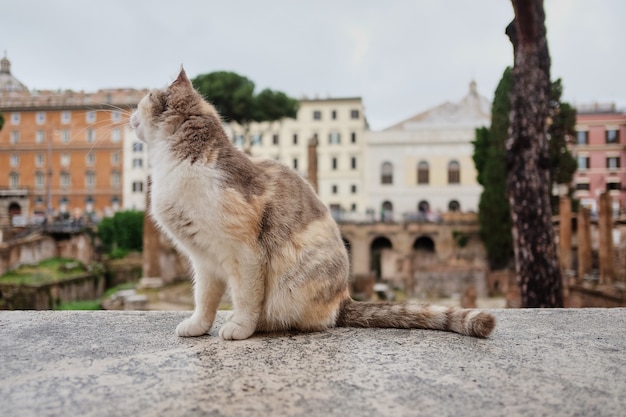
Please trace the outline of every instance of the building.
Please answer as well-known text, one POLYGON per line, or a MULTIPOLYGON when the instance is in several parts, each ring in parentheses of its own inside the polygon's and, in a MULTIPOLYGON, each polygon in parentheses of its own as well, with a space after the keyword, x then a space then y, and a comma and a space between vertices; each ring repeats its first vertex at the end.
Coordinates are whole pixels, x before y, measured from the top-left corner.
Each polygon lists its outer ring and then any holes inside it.
POLYGON ((367 207, 372 217, 387 220, 435 220, 445 211, 477 211, 482 188, 476 181, 477 174, 472 156, 476 128, 491 125, 491 103, 477 92, 476 83, 472 81, 467 95, 458 103, 447 102, 405 120, 381 131, 371 131, 366 134, 367 158, 366 180, 368 191, 367 207))
POLYGON ((132 89, 107 89, 92 93, 68 91, 30 91, 11 74, 11 64, 5 55, 1 62, 0 81, 0 111, 6 120, 0 134, 0 189, 27 189, 30 209, 28 213, 20 213, 33 221, 33 216, 43 217, 47 215, 80 216, 84 215, 99 216, 110 214, 123 206, 124 160, 123 144, 130 131, 126 129, 131 108, 135 107, 146 92, 132 89))
MULTIPOLYGON (((250 125, 252 141, 251 151, 253 156, 275 159, 288 165, 307 178, 308 169, 308 145, 313 138, 317 140, 317 157, 318 165, 317 174, 318 194, 320 198, 331 210, 336 218, 346 219, 357 218, 365 212, 366 191, 364 182, 365 174, 365 133, 368 129, 361 97, 347 98, 301 99, 296 119, 285 119, 280 122, 255 124, 250 125)), ((234 127, 233 132, 236 146, 243 147, 242 127, 234 127)))
POLYGON ((136 136, 128 123, 124 126, 123 137, 123 208, 126 210, 138 210, 143 211, 146 207, 146 201, 147 179, 149 175, 149 170, 147 152, 147 145, 140 141, 136 136))
POLYGON ((614 212, 626 210, 626 114, 616 109, 615 104, 596 104, 577 107, 576 134, 573 150, 578 162, 578 169, 574 176, 575 192, 575 197, 579 199, 583 205, 589 207, 593 213, 597 213, 597 203, 599 195, 607 190, 613 199, 614 212))

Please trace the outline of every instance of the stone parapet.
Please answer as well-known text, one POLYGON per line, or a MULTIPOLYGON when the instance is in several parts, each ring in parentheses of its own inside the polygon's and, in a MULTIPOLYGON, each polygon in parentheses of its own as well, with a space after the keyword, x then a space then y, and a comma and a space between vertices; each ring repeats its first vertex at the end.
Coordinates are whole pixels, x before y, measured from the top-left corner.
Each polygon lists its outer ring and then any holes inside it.
POLYGON ((217 328, 226 320, 228 312, 220 312, 210 335, 198 338, 179 338, 174 335, 176 324, 190 313, 178 312, 0 312, 0 415, 5 416, 192 416, 199 415, 222 416, 521 416, 622 415, 626 406, 624 370, 626 366, 626 309, 572 309, 564 310, 493 310, 499 323, 490 339, 481 340, 438 331, 342 328, 311 334, 288 333, 256 336, 241 342, 226 342, 217 337, 217 328))

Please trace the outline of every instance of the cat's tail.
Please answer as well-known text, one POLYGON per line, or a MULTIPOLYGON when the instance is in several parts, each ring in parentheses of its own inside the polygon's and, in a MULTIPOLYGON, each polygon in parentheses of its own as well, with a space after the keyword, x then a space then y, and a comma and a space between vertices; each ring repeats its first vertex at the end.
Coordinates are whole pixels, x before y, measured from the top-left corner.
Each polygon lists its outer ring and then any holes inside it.
POLYGON ((340 327, 385 328, 412 328, 450 331, 465 335, 482 338, 487 338, 495 326, 495 317, 487 312, 476 310, 408 303, 396 303, 358 302, 348 298, 342 302, 337 319, 336 325, 340 327))

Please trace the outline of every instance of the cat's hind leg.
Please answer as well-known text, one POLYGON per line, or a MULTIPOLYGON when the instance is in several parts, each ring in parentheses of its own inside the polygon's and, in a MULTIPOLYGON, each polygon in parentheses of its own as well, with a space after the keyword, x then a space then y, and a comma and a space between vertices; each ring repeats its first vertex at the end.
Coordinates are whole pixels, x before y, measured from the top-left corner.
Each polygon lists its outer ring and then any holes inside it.
POLYGON ((195 277, 194 280, 194 296, 195 308, 192 316, 182 321, 176 328, 176 335, 186 337, 200 336, 206 334, 211 328, 215 318, 216 312, 226 287, 226 282, 222 279, 210 268, 199 264, 193 263, 195 277))

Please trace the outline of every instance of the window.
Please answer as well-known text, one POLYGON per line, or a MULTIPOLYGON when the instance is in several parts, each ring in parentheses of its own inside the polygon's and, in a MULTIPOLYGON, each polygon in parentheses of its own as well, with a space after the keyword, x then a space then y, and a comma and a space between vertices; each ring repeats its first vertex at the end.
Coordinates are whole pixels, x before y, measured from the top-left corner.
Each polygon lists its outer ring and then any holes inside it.
POLYGON ((20 141, 20 132, 16 130, 12 131, 11 130, 10 143, 13 144, 18 144, 20 141))
POLYGON ((134 158, 132 162, 133 169, 134 168, 141 168, 143 165, 143 159, 139 158, 134 158))
POLYGON ((90 128, 91 129, 87 129, 86 134, 86 141, 89 143, 94 143, 96 139, 96 134, 95 130, 90 128))
POLYGON ((35 174, 35 187, 38 188, 44 188, 45 186, 45 176, 43 172, 39 171, 38 170, 35 174))
POLYGON ((111 164, 114 165, 119 165, 120 161, 120 153, 118 152, 115 152, 111 153, 111 164))
POLYGON ((70 187, 71 181, 70 173, 65 171, 62 171, 60 175, 60 186, 64 188, 66 188, 70 187))
POLYGON ((359 119, 359 110, 357 109, 352 109, 350 115, 351 113, 351 119, 359 119))
POLYGON ((62 153, 60 157, 60 162, 61 166, 65 166, 66 167, 70 165, 71 157, 70 159, 70 154, 66 153, 62 153))
POLYGON ((275 145, 279 145, 279 135, 277 134, 273 134, 272 139, 272 144, 275 145))
POLYGON ((340 133, 336 132, 333 132, 329 134, 329 144, 340 144, 340 133))
POLYGON ((456 212, 460 211, 460 204, 457 200, 453 200, 449 202, 448 207, 449 211, 452 212, 456 212))
POLYGON ((143 192, 143 182, 141 181, 136 181, 132 183, 132 191, 135 192, 139 193, 143 192))
POLYGON ((134 142, 132 148, 133 148, 133 152, 142 152, 143 150, 143 143, 141 142, 134 142))
POLYGON ((351 210, 352 212, 356 212, 357 210, 357 204, 353 203, 351 205, 351 210))
POLYGON ((62 143, 66 144, 69 143, 71 138, 70 131, 69 129, 65 129, 61 131, 61 139, 62 143))
POLYGON ((244 141, 244 136, 242 135, 236 135, 234 138, 234 142, 235 146, 243 147, 244 141))
POLYGON ((451 184, 459 184, 460 182, 460 164, 456 161, 454 160, 449 162, 448 167, 448 183, 451 184))
POLYGON ((96 112, 94 111, 88 111, 86 114, 86 119, 87 123, 94 123, 96 120, 96 112))
POLYGON ((381 167, 381 184, 393 184, 393 165, 389 162, 384 162, 381 167))
POLYGON ((321 120, 321 112, 322 111, 316 110, 314 111, 313 112, 313 119, 316 120, 321 120))
POLYGON ((588 183, 577 183, 576 186, 576 190, 579 191, 589 191, 590 189, 590 184, 588 183))
POLYGON ((590 168, 589 163, 590 163, 590 159, 589 156, 578 156, 577 158, 577 162, 578 170, 586 170, 590 168))
POLYGON ((11 124, 14 125, 19 125, 21 120, 21 114, 19 113, 11 113, 11 124))
POLYGON ((252 137, 252 145, 255 145, 262 146, 262 134, 253 134, 252 137))
POLYGON ((619 143, 619 130, 615 129, 607 129, 605 134, 606 138, 606 143, 609 144, 614 144, 619 143))
POLYGON ((45 143, 45 139, 46 139, 44 130, 37 130, 35 139, 37 144, 41 144, 45 143))
POLYGON ((351 135, 351 143, 354 144, 356 143, 356 132, 352 132, 351 135))
POLYGON ((336 110, 332 110, 331 115, 332 120, 336 120, 337 118, 337 112, 336 110))
POLYGON ((96 162, 96 156, 93 152, 89 152, 86 156, 85 154, 85 163, 90 166, 93 166, 96 162))
POLYGON ((424 185, 429 184, 429 166, 428 162, 424 161, 422 161, 418 163, 417 172, 417 182, 418 184, 422 184, 424 185))
POLYGON ((606 168, 611 169, 616 169, 620 168, 620 157, 618 156, 611 156, 606 158, 606 168))
POLYGON ((351 192, 352 194, 356 194, 357 192, 357 186, 355 185, 351 185, 351 192))
POLYGON ((36 123, 39 125, 44 124, 46 120, 46 113, 44 112, 37 112, 36 115, 36 123))
POLYGON ((20 160, 20 156, 17 154, 11 154, 10 159, 10 166, 15 167, 19 166, 20 160))
POLYGON ((120 141, 121 139, 121 132, 119 128, 116 128, 112 130, 111 137, 111 141, 116 143, 120 141))
POLYGON ((95 187, 96 181, 96 176, 94 172, 92 171, 87 171, 85 177, 85 185, 87 188, 91 188, 95 187))
POLYGON ((577 131, 576 134, 576 144, 579 145, 587 145, 588 143, 588 131, 577 131))
POLYGON ((18 188, 19 186, 19 174, 15 172, 11 172, 9 175, 9 184, 10 188, 18 188))
POLYGON ((298 135, 299 134, 295 133, 293 135, 293 144, 296 145, 298 144, 298 135))
POLYGON ((298 168, 298 158, 293 158, 293 159, 292 163, 293 169, 297 170, 298 168))
POLYGON ((337 194, 338 192, 338 186, 336 185, 332 185, 331 189, 331 193, 333 194, 337 194))
POLYGON ((63 111, 61 114, 61 123, 64 124, 69 124, 71 120, 71 113, 68 111, 63 111))
POLYGON ((354 170, 357 168, 357 158, 355 157, 351 157, 351 169, 354 170))
POLYGON ((121 176, 120 172, 116 171, 114 171, 111 173, 110 180, 110 185, 115 188, 119 187, 120 185, 121 176))
POLYGON ((45 162, 45 155, 42 153, 37 153, 35 156, 35 164, 37 167, 41 167, 44 166, 45 162))
POLYGON ((332 157, 331 162, 332 171, 333 170, 337 170, 338 166, 338 161, 337 157, 332 157))
POLYGON ((607 191, 611 191, 615 190, 616 191, 620 191, 621 189, 621 181, 620 183, 619 179, 608 179, 607 182, 606 187, 607 191))
POLYGON ((111 118, 113 122, 119 122, 121 119, 121 112, 119 111, 112 111, 111 114, 111 118))

